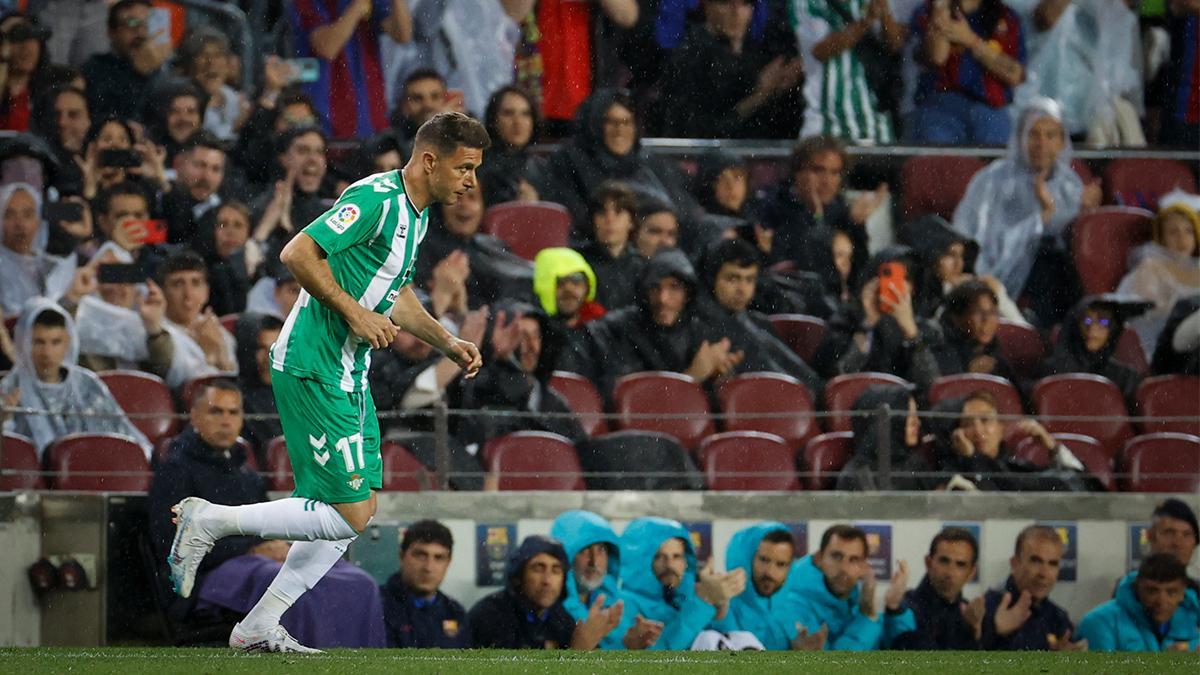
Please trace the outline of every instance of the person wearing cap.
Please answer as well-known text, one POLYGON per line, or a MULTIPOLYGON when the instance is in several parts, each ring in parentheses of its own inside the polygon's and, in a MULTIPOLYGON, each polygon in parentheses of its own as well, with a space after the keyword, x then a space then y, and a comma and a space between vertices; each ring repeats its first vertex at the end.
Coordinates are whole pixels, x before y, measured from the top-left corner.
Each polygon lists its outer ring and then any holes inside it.
POLYGON ((1066 316, 1055 349, 1042 364, 1043 376, 1070 373, 1089 373, 1106 377, 1116 385, 1130 405, 1130 410, 1134 409, 1135 396, 1141 377, 1134 368, 1113 356, 1128 319, 1140 315, 1150 307, 1150 303, 1130 300, 1126 297, 1113 294, 1104 294, 1084 297, 1066 316))
MULTIPOLYGON (((1200 528, 1195 513, 1189 505, 1180 499, 1169 498, 1157 505, 1153 511, 1151 525, 1147 532, 1147 538, 1151 554, 1167 553, 1176 557, 1185 567, 1191 564, 1200 539, 1200 528)), ((1195 578, 1189 578, 1188 586, 1200 595, 1200 585, 1195 578)))
POLYGON ((604 598, 599 595, 588 610, 587 618, 577 624, 564 605, 567 595, 565 579, 570 566, 565 550, 558 540, 542 535, 530 535, 508 557, 506 568, 506 587, 481 599, 468 612, 467 623, 470 628, 470 645, 475 648, 512 649, 594 649, 607 634, 619 624, 625 606, 620 601, 607 608, 603 608, 604 598))
POLYGON ((1200 643, 1200 599, 1195 591, 1189 588, 1186 567, 1171 553, 1155 553, 1143 560, 1138 570, 1127 575, 1119 584, 1114 598, 1087 613, 1080 622, 1077 635, 1086 640, 1090 651, 1149 652, 1178 651, 1195 651, 1200 643))
POLYGON ((539 304, 550 320, 560 328, 565 342, 553 369, 579 372, 587 367, 587 335, 584 325, 605 315, 606 309, 596 301, 597 279, 592 269, 583 256, 573 249, 562 247, 549 247, 541 250, 534 259, 533 290, 539 304))

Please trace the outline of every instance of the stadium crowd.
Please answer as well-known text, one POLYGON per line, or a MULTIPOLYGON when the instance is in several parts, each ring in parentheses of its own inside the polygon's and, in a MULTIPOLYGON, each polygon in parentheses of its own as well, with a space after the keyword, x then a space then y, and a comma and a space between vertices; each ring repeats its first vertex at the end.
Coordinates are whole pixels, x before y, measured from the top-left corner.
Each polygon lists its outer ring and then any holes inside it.
MULTIPOLYGON (((218 375, 237 376, 246 413, 274 414, 266 352, 301 290, 277 254, 297 231, 321 217, 344 187, 365 174, 395 170, 406 161, 416 127, 441 109, 481 114, 494 140, 474 189, 454 205, 434 208, 413 281, 429 311, 455 333, 482 346, 487 366, 476 380, 461 380, 454 365, 406 333, 375 356, 369 376, 378 411, 453 409, 566 413, 572 408, 548 382, 555 371, 576 372, 595 384, 604 408, 614 410, 617 380, 634 372, 669 371, 691 376, 712 396, 736 374, 770 372, 796 379, 817 402, 831 377, 886 372, 908 383, 866 391, 858 409, 928 410, 936 379, 964 373, 996 375, 1012 384, 1025 411, 1040 377, 1085 372, 1110 380, 1135 415, 1142 374, 1119 344, 1135 332, 1151 374, 1200 374, 1200 197, 1183 191, 1137 198, 1156 208, 1152 239, 1133 248, 1119 294, 1084 295, 1068 238, 1072 221, 1103 203, 1100 185, 1072 169, 1072 142, 1134 146, 1149 136, 1163 146, 1198 147, 1197 2, 1174 0, 1162 15, 1140 20, 1125 6, 1046 1, 1008 8, 997 0, 945 3, 606 0, 594 3, 503 0, 480 12, 403 0, 339 3, 339 13, 307 0, 288 3, 279 20, 295 51, 265 58, 256 83, 241 82, 241 61, 225 34, 195 15, 175 46, 146 0, 121 0, 106 15, 107 45, 57 5, 0 19, 5 58, 0 69, 2 143, 0 309, 13 333, 0 331, 0 403, 57 414, 9 415, 4 428, 30 438, 40 453, 67 432, 119 432, 133 438, 155 464, 169 441, 148 437, 124 419, 97 372, 133 368, 161 378, 189 409, 188 383, 218 375), (891 197, 889 185, 847 196, 848 144, 898 141, 932 144, 1008 144, 1008 153, 975 174, 949 220, 928 213, 895 226, 895 246, 873 247, 866 223, 891 197), (717 150, 701 155, 691 171, 641 147, 646 133, 711 138, 800 138, 778 184, 754 185, 745 158, 717 150), (571 219, 566 241, 523 257, 483 227, 489 209, 510 203, 560 203, 571 219), (1007 359, 1000 323, 1025 325, 1054 346, 1043 362, 1018 366, 1007 359), (768 316, 801 313, 826 321, 817 348, 804 355, 786 343, 768 316), (1096 26, 1130 33, 1093 63, 1073 52, 1096 26), (1140 68, 1140 35, 1173 38, 1150 72, 1140 68), (558 147, 545 154, 533 146, 552 136, 558 147), (1079 77, 1098 84, 1079 92, 1079 77)), ((904 487, 1010 489, 1087 484, 1080 459, 1035 421, 998 425, 1006 406, 978 390, 939 405, 962 420, 943 425, 896 419, 889 446, 904 487), (1012 456, 1024 436, 1044 446, 1050 462, 1034 468, 1012 456)), ((544 429, 581 445, 589 434, 571 417, 472 415, 452 419, 450 433, 457 488, 480 488, 481 445, 510 431, 544 429)), ((837 483, 848 489, 870 489, 879 430, 856 429, 854 455, 837 483)), ((435 443, 429 418, 390 418, 384 431, 432 467, 435 443)), ((244 437, 261 468, 279 423, 255 418, 244 437)))

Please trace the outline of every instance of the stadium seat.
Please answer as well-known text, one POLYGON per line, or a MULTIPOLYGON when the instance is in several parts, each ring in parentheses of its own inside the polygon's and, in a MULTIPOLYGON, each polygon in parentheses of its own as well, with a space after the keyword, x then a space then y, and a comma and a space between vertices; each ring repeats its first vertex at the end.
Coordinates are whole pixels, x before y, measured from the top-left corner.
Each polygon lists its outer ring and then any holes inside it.
POLYGON ((1040 416, 1085 416, 1098 418, 1079 420, 1041 420, 1044 427, 1052 433, 1074 433, 1088 435, 1096 438, 1108 457, 1113 458, 1133 433, 1127 417, 1128 413, 1120 390, 1108 379, 1097 375, 1081 373, 1053 375, 1036 382, 1031 397, 1036 414, 1040 416))
POLYGON ((795 455, 782 438, 776 435, 752 431, 739 431, 716 434, 703 441, 699 452, 708 488, 712 490, 776 491, 791 491, 799 488, 795 470, 795 455))
POLYGON ((1156 210, 1159 198, 1176 188, 1180 188, 1189 193, 1197 193, 1196 178, 1186 163, 1170 159, 1144 158, 1117 158, 1107 163, 1104 172, 1104 187, 1106 203, 1156 210))
POLYGON ((386 441, 381 444, 382 467, 383 473, 383 491, 393 491, 414 492, 428 490, 434 488, 431 474, 417 458, 405 447, 393 441, 386 441))
POLYGON ((1126 270, 1128 251, 1151 238, 1151 213, 1140 208, 1118 207, 1103 207, 1081 214, 1074 222, 1071 229, 1071 250, 1085 294, 1097 294, 1115 291, 1126 270))
POLYGON ((672 437, 666 434, 636 430, 622 430, 591 438, 577 447, 577 455, 585 473, 585 480, 589 490, 685 490, 703 488, 703 480, 685 449, 672 437))
POLYGON ((997 337, 1000 354, 1020 377, 1031 380, 1038 372, 1045 355, 1045 346, 1040 334, 1030 326, 1005 319, 1000 319, 997 328, 997 337))
POLYGON ((1145 379, 1140 383, 1136 396, 1138 409, 1137 415, 1145 417, 1163 417, 1186 416, 1194 419, 1175 421, 1142 421, 1139 425, 1144 433, 1173 432, 1200 435, 1200 377, 1192 377, 1180 375, 1163 375, 1145 379))
POLYGON ((662 371, 650 371, 630 374, 619 378, 614 386, 613 399, 619 427, 627 429, 637 429, 670 434, 689 450, 693 450, 704 437, 714 432, 707 395, 698 383, 691 377, 678 373, 662 371))
POLYGON ((119 405, 130 417, 131 422, 144 434, 151 443, 156 443, 161 439, 178 433, 180 421, 174 418, 175 412, 170 390, 161 378, 149 373, 131 370, 113 370, 98 373, 99 378, 103 381, 119 405), (134 417, 134 415, 151 414, 155 417, 134 417))
MULTIPOLYGON (((829 380, 825 387, 825 410, 834 413, 842 413, 850 410, 856 399, 871 385, 897 385, 912 388, 912 384, 902 378, 888 373, 870 372, 839 375, 829 380)), ((851 419, 849 415, 839 414, 827 418, 826 429, 830 431, 851 431, 851 419)))
POLYGON ((196 395, 210 382, 222 379, 228 379, 236 381, 237 377, 237 373, 231 372, 224 372, 215 374, 191 379, 184 382, 180 389, 180 399, 181 409, 185 412, 190 410, 193 401, 196 395))
POLYGON ((1127 442, 1121 454, 1120 463, 1123 474, 1123 485, 1128 492, 1173 492, 1194 495, 1200 492, 1200 437, 1188 434, 1166 432, 1139 436, 1127 442))
MULTIPOLYGON (((1094 437, 1082 434, 1060 433, 1053 434, 1054 438, 1064 445, 1081 461, 1088 472, 1099 480, 1106 490, 1115 491, 1117 487, 1113 470, 1113 460, 1094 437)), ((1036 437, 1027 436, 1018 443, 1014 452, 1015 457, 1028 461, 1040 467, 1047 467, 1051 464, 1049 452, 1036 437)))
POLYGON ((591 437, 608 432, 608 426, 603 416, 604 410, 602 399, 591 382, 580 374, 564 371, 553 371, 547 385, 564 398, 572 411, 578 415, 577 419, 585 432, 591 437))
POLYGON ((51 470, 54 475, 54 487, 59 490, 129 492, 143 492, 149 489, 151 474, 143 449, 129 437, 120 434, 100 433, 92 434, 80 433, 67 435, 55 441, 47 450, 51 457, 51 470))
POLYGON ((496 479, 499 490, 582 490, 584 486, 581 467, 575 449, 569 440, 560 435, 547 432, 525 431, 511 434, 488 442, 494 445, 488 469, 496 479))
POLYGON ((2 437, 2 450, 0 450, 0 492, 43 489, 45 485, 41 472, 37 450, 30 438, 11 433, 4 433, 2 437))
POLYGON ((773 327, 780 339, 807 363, 811 364, 814 355, 823 336, 826 325, 822 319, 804 314, 776 314, 769 317, 773 327))
POLYGON ((235 334, 236 326, 241 314, 239 313, 231 313, 219 317, 219 321, 225 330, 231 334, 235 334))
POLYGON ((264 478, 269 490, 276 491, 291 491, 295 489, 295 484, 286 442, 284 436, 278 436, 270 441, 267 448, 267 460, 268 464, 264 478))
POLYGON ((482 228, 485 233, 493 235, 505 242, 516 255, 531 261, 541 249, 567 246, 571 222, 569 211, 558 203, 541 201, 536 202, 509 202, 495 205, 487 209, 483 217, 482 228))
POLYGON ((930 213, 937 214, 948 220, 952 220, 954 211, 965 192, 972 177, 985 166, 984 162, 976 157, 964 156, 935 155, 909 157, 901 169, 901 184, 903 188, 901 199, 903 221, 911 220, 930 213))
POLYGON ((718 389, 717 396, 721 411, 725 415, 723 426, 726 431, 758 431, 781 436, 795 454, 810 438, 820 433, 816 418, 809 415, 815 410, 813 398, 807 387, 793 377, 781 373, 759 372, 738 375, 724 382, 718 389), (792 417, 756 418, 756 414, 782 415, 789 413, 792 417))
POLYGON ((1085 161, 1078 158, 1073 158, 1071 164, 1072 168, 1085 186, 1089 184, 1095 179, 1095 175, 1085 161))
POLYGON ((838 431, 818 435, 808 442, 804 449, 803 480, 808 490, 828 490, 834 487, 838 475, 853 453, 853 434, 848 431, 838 431))

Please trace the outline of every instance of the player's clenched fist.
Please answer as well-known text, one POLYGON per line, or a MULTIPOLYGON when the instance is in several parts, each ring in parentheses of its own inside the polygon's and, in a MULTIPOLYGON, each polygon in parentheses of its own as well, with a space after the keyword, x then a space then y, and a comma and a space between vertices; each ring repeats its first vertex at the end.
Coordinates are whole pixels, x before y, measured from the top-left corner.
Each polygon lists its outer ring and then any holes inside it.
POLYGON ((483 365, 482 357, 476 345, 469 341, 452 337, 448 341, 443 353, 463 369, 465 378, 473 378, 483 365))
POLYGON ((398 329, 388 317, 364 309, 347 318, 347 322, 351 331, 360 338, 370 343, 372 347, 377 349, 388 346, 396 336, 398 329))

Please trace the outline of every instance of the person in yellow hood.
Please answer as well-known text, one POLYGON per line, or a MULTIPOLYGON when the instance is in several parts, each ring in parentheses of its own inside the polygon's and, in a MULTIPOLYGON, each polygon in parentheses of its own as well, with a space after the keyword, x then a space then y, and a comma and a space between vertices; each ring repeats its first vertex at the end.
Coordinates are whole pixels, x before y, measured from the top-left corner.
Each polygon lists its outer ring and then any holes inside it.
POLYGON ((566 342, 554 369, 578 372, 587 365, 587 337, 583 327, 586 323, 605 315, 606 309, 596 301, 596 277, 591 267, 581 254, 571 248, 555 247, 544 249, 537 254, 534 263, 533 287, 534 293, 541 307, 552 320, 561 323, 566 342))

